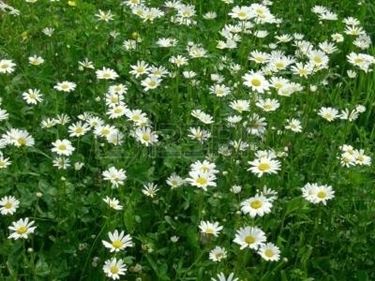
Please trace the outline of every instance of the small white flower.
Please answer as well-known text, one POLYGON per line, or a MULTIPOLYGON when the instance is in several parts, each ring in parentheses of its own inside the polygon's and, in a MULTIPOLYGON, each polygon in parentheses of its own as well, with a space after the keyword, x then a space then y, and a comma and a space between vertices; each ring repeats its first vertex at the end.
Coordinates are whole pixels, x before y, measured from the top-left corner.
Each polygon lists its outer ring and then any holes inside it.
POLYGON ((129 247, 133 247, 133 244, 131 236, 129 234, 125 235, 124 231, 119 232, 118 230, 114 230, 114 232, 109 232, 108 234, 110 241, 110 242, 103 240, 102 241, 103 245, 111 251, 109 252, 118 252, 124 249, 129 247))
POLYGON ((19 202, 20 203, 14 196, 6 196, 0 199, 0 213, 3 215, 10 215, 14 214, 19 206, 19 202))
POLYGON ((24 218, 26 219, 21 219, 15 222, 12 222, 12 225, 8 227, 11 231, 13 231, 8 238, 16 240, 20 238, 23 239, 27 239, 29 234, 32 234, 36 228, 36 226, 33 226, 35 222, 33 221, 29 221, 29 218, 24 218))
POLYGON ((54 142, 52 142, 53 147, 51 150, 51 151, 56 153, 59 155, 70 156, 73 152, 75 149, 69 140, 65 139, 61 140, 59 139, 54 142))
POLYGON ((114 280, 120 279, 120 275, 125 275, 125 273, 127 270, 127 268, 122 259, 117 260, 117 258, 111 258, 113 259, 106 260, 104 265, 103 268, 104 273, 110 278, 114 280))
POLYGON ((117 169, 114 167, 110 167, 110 168, 102 173, 103 177, 104 180, 109 181, 113 184, 112 185, 113 188, 117 188, 119 185, 123 185, 127 177, 126 174, 125 170, 121 169, 117 169))

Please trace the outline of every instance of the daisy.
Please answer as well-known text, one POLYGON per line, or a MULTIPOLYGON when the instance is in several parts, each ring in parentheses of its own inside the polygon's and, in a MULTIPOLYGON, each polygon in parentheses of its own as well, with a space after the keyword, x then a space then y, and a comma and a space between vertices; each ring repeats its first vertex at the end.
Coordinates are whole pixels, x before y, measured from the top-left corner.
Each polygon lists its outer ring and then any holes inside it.
POLYGON ((110 10, 108 11, 103 11, 99 9, 98 13, 94 15, 99 19, 97 20, 101 21, 108 22, 112 20, 113 20, 114 16, 110 10))
POLYGON ((58 157, 54 158, 53 162, 53 166, 58 168, 59 169, 65 170, 69 168, 71 166, 70 161, 68 158, 62 157, 58 157))
POLYGON ((305 199, 310 202, 314 204, 318 204, 321 203, 326 206, 327 201, 333 199, 334 197, 334 192, 331 186, 325 185, 319 185, 316 183, 307 183, 302 189, 302 194, 305 199))
POLYGON ((54 90, 55 89, 59 91, 66 92, 70 92, 74 91, 76 87, 76 83, 67 81, 62 81, 64 82, 59 82, 54 86, 54 90))
POLYGON ((147 78, 141 81, 141 85, 144 87, 144 91, 146 91, 146 92, 150 90, 155 89, 160 85, 161 81, 162 80, 156 77, 147 77, 147 78))
POLYGON ((10 215, 14 214, 19 206, 19 202, 20 203, 14 196, 6 196, 0 199, 0 213, 3 215, 10 215))
POLYGON ((263 156, 252 161, 248 161, 248 163, 252 166, 247 170, 260 177, 261 177, 265 174, 277 174, 277 173, 280 169, 280 161, 277 160, 268 156, 263 156))
POLYGON ((234 241, 235 243, 240 245, 240 249, 242 250, 246 248, 254 249, 258 249, 258 247, 262 245, 266 240, 266 238, 265 234, 260 228, 256 227, 251 227, 247 226, 247 227, 240 228, 236 233, 234 241))
POLYGON ((87 69, 95 69, 95 68, 92 61, 91 61, 87 58, 86 57, 83 61, 79 61, 78 63, 79 65, 78 69, 82 71, 82 70, 87 69))
POLYGON ((128 119, 129 120, 135 123, 135 125, 139 126, 143 126, 149 123, 149 118, 148 120, 147 115, 140 110, 127 110, 125 113, 125 114, 128 119))
POLYGON ((220 171, 216 170, 216 164, 214 163, 208 162, 210 161, 204 160, 203 162, 198 160, 190 165, 190 169, 193 171, 196 171, 202 173, 216 174, 220 171))
POLYGON ((223 228, 224 227, 220 226, 218 222, 212 222, 214 223, 207 221, 201 221, 199 227, 200 230, 202 234, 209 236, 211 235, 217 237, 223 228))
MULTIPOLYGON (((10 158, 5 158, 0 151, 0 169, 4 169, 8 167, 12 162, 8 159, 10 158)), ((2 148, 1 141, 0 139, 0 148, 2 148)))
POLYGON ((30 147, 34 145, 35 144, 35 140, 34 139, 28 132, 24 130, 14 129, 12 128, 4 135, 3 136, 9 144, 11 144, 17 147, 26 146, 30 147))
POLYGON ((250 71, 252 72, 249 72, 243 76, 243 80, 244 80, 243 84, 248 87, 253 91, 257 92, 258 93, 264 93, 264 92, 269 90, 270 85, 268 81, 265 79, 264 75, 260 72, 256 72, 250 71))
POLYGON ((327 107, 321 107, 318 113, 318 115, 330 122, 334 121, 335 119, 339 118, 339 112, 335 108, 327 107))
POLYGON ((54 146, 51 150, 51 151, 56 153, 59 155, 70 156, 73 152, 75 149, 69 140, 65 139, 61 140, 59 139, 54 142, 52 142, 53 147, 54 146))
POLYGON ((249 117, 249 121, 243 124, 245 125, 246 123, 247 128, 246 128, 248 133, 257 136, 261 136, 265 133, 267 124, 266 120, 264 117, 260 117, 258 114, 254 113, 249 117))
POLYGON ((207 191, 207 187, 211 186, 214 187, 216 186, 215 180, 216 178, 216 176, 212 174, 197 172, 199 171, 190 171, 189 174, 189 178, 187 178, 187 181, 193 186, 197 186, 195 187, 201 188, 205 191, 207 191))
POLYGON ((111 258, 113 259, 106 260, 104 265, 103 268, 104 273, 110 278, 114 280, 120 279, 120 275, 125 275, 125 273, 127 270, 127 268, 122 259, 117 260, 117 258, 111 258))
POLYGON ((211 278, 211 281, 239 281, 239 279, 234 277, 234 273, 230 273, 227 278, 224 274, 224 273, 220 272, 222 273, 217 274, 217 278, 211 278))
POLYGON ((71 119, 70 118, 67 114, 58 114, 56 118, 54 119, 56 124, 64 125, 70 122, 71 119))
POLYGON ((232 18, 241 20, 242 21, 246 21, 255 16, 251 8, 247 6, 235 6, 235 8, 234 6, 229 14, 232 18))
POLYGON ((169 60, 170 63, 174 64, 178 67, 185 65, 189 64, 188 63, 188 59, 186 57, 179 55, 175 56, 172 56, 169 60))
POLYGON ((217 246, 209 252, 209 259, 215 262, 220 262, 222 260, 227 258, 227 252, 224 248, 217 246))
POLYGON ((20 238, 25 239, 27 239, 29 234, 32 234, 36 228, 36 227, 32 225, 36 222, 32 221, 29 221, 29 218, 24 218, 26 219, 21 219, 15 222, 12 222, 12 225, 8 227, 10 229, 9 230, 13 231, 8 238, 16 240, 20 238))
POLYGON ((258 253, 264 260, 269 261, 276 261, 280 260, 280 252, 279 248, 272 243, 267 243, 262 245, 261 245, 258 251, 258 253))
POLYGON ((108 114, 110 119, 115 119, 124 116, 126 114, 127 108, 125 105, 123 105, 119 104, 121 105, 114 106, 110 108, 107 112, 107 116, 108 114))
POLYGON ((36 66, 44 63, 44 59, 42 57, 35 55, 33 56, 31 56, 28 58, 29 62, 31 65, 35 65, 36 66))
POLYGON ((110 86, 108 92, 111 94, 115 94, 122 95, 126 93, 127 93, 128 89, 126 85, 122 84, 118 84, 110 86))
POLYGON ((240 113, 251 110, 250 109, 250 102, 247 100, 237 100, 230 102, 230 107, 240 113))
POLYGON ((45 34, 47 36, 51 37, 53 34, 55 30, 56 29, 49 27, 47 27, 42 30, 43 34, 45 34))
POLYGON ((245 214, 249 214, 251 218, 252 217, 260 216, 260 217, 271 212, 272 204, 269 199, 268 200, 265 196, 259 195, 255 195, 255 196, 245 200, 245 201, 241 202, 241 211, 245 214))
POLYGON ((38 103, 43 101, 43 97, 40 93, 40 90, 34 89, 28 89, 27 91, 22 94, 23 99, 24 99, 27 104, 32 104, 34 105, 38 103))
POLYGON ((123 208, 123 207, 120 203, 118 199, 114 198, 111 198, 107 196, 102 200, 107 204, 108 204, 109 207, 115 210, 122 210, 123 208))
POLYGON ((306 78, 313 73, 314 67, 310 64, 296 63, 295 65, 291 67, 293 74, 297 75, 300 77, 306 78))
POLYGON ((6 120, 9 118, 9 114, 5 109, 1 109, 0 107, 0 121, 6 120))
POLYGON ((104 80, 114 80, 120 76, 114 71, 115 70, 108 68, 104 67, 100 70, 97 70, 96 73, 97 79, 104 80))
POLYGON ((249 60, 252 61, 253 61, 258 64, 263 64, 267 62, 270 56, 268 53, 256 51, 252 51, 251 53, 250 51, 249 60))
POLYGON ((122 169, 116 169, 115 167, 111 167, 107 170, 103 171, 102 175, 104 180, 109 181, 111 182, 112 186, 112 188, 118 188, 119 185, 123 185, 127 177, 126 175, 126 171, 122 169))
POLYGON ((159 38, 156 43, 159 47, 163 48, 167 48, 175 46, 177 44, 177 40, 173 38, 159 38))
POLYGON ((142 193, 147 196, 153 198, 157 195, 155 194, 160 190, 157 187, 157 185, 153 183, 149 183, 144 185, 143 186, 142 193))
POLYGON ((317 50, 312 50, 308 55, 310 64, 315 68, 318 70, 329 67, 328 66, 329 60, 329 57, 323 51, 317 50))
POLYGON ((134 65, 132 65, 130 66, 132 70, 131 69, 130 74, 134 75, 137 79, 138 78, 143 75, 149 73, 150 69, 149 65, 144 61, 136 61, 138 62, 134 65))
POLYGON ((90 129, 89 125, 81 122, 81 121, 76 122, 78 123, 73 124, 68 127, 69 135, 71 137, 79 137, 85 135, 90 129))
POLYGON ((274 111, 280 107, 280 102, 279 104, 278 100, 274 99, 266 98, 268 99, 260 99, 256 102, 256 106, 262 109, 263 111, 268 112, 274 111))
POLYGON ((133 245, 132 239, 130 235, 129 234, 125 235, 124 231, 118 232, 118 230, 114 230, 114 232, 109 232, 108 234, 110 241, 110 242, 103 240, 102 241, 103 245, 111 251, 109 252, 118 252, 121 250, 123 250, 128 247, 132 247, 133 245))
POLYGON ((364 150, 362 149, 360 150, 354 150, 353 156, 355 160, 355 164, 359 165, 370 166, 371 164, 371 157, 368 156, 364 154, 364 150))
POLYGON ((288 119, 286 120, 287 124, 285 125, 285 129, 287 129, 297 133, 302 132, 302 128, 301 123, 299 120, 295 119, 291 118, 293 119, 288 119))
POLYGON ((172 175, 167 178, 166 183, 173 189, 174 189, 183 185, 186 182, 181 177, 174 173, 172 175))
POLYGON ((355 66, 359 67, 361 69, 366 72, 368 72, 371 65, 375 63, 375 59, 373 56, 365 54, 359 53, 359 54, 352 52, 348 55, 347 56, 348 62, 355 66))
POLYGON ((215 121, 213 121, 213 117, 211 115, 207 114, 204 112, 198 109, 199 110, 193 110, 191 113, 192 116, 200 120, 202 123, 207 124, 211 124, 215 121))
POLYGON ((149 76, 151 78, 162 78, 167 76, 171 74, 170 73, 165 67, 161 66, 157 67, 153 66, 150 67, 149 76))
POLYGON ((6 59, 2 59, 1 61, 0 59, 0 74, 9 74, 13 72, 14 72, 16 64, 11 60, 6 59))
POLYGON ((136 140, 145 145, 145 146, 149 146, 155 144, 157 141, 158 143, 158 136, 156 133, 156 132, 151 131, 151 129, 147 127, 143 128, 138 128, 135 130, 135 134, 136 140))
POLYGON ((196 140, 202 143, 205 141, 210 138, 211 134, 210 132, 204 129, 202 129, 199 127, 190 127, 188 137, 194 140, 196 140))

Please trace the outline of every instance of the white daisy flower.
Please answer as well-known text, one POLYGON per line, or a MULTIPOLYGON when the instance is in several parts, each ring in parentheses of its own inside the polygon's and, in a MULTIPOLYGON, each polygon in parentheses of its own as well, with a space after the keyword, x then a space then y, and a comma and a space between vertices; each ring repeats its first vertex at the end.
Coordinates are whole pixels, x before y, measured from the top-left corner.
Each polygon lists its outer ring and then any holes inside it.
POLYGON ((35 222, 33 221, 29 221, 29 218, 24 218, 26 219, 21 219, 15 222, 12 222, 12 225, 8 227, 10 229, 9 230, 13 231, 8 238, 16 240, 20 238, 23 239, 27 239, 30 233, 31 234, 35 232, 36 226, 33 226, 35 222))
POLYGON ((120 279, 121 274, 122 275, 125 275, 125 273, 127 270, 127 268, 122 259, 117 260, 117 258, 112 258, 110 259, 105 261, 103 268, 104 273, 110 278, 114 280, 120 279))
POLYGON ((110 242, 103 240, 102 241, 103 245, 111 251, 109 252, 118 252, 125 249, 129 247, 133 247, 132 237, 129 234, 125 235, 124 231, 119 232, 118 230, 114 230, 112 233, 108 231, 108 236, 110 240, 110 242))
POLYGON ((0 213, 3 215, 10 215, 14 214, 19 206, 19 200, 18 200, 13 196, 6 196, 0 199, 0 213))
POLYGON ((236 233, 235 238, 233 241, 237 244, 240 245, 240 249, 242 250, 246 248, 254 249, 258 249, 265 241, 266 243, 266 238, 265 234, 260 228, 256 227, 251 227, 247 226, 247 227, 240 228, 236 233))

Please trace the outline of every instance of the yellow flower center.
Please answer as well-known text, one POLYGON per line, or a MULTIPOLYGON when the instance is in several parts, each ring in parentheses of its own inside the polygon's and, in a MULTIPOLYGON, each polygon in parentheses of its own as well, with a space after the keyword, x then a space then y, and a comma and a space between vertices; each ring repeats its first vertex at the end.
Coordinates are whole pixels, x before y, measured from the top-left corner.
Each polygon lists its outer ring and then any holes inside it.
POLYGON ((12 204, 9 202, 8 202, 4 204, 4 208, 7 209, 11 209, 12 208, 12 204))
POLYGON ((260 79, 255 78, 251 80, 251 84, 256 87, 258 87, 262 84, 261 83, 260 79))
POLYGON ((155 87, 156 86, 156 82, 154 81, 150 81, 149 83, 149 87, 155 87))
POLYGON ((120 240, 115 240, 112 242, 112 246, 117 249, 121 248, 123 245, 122 241, 120 240))
POLYGON ((274 252, 270 249, 266 249, 268 250, 265 250, 264 255, 270 258, 274 256, 274 252))
POLYGON ((105 136, 109 134, 110 132, 110 130, 108 129, 102 129, 101 133, 102 133, 103 136, 105 136))
POLYGON ((317 56, 313 58, 313 61, 317 64, 321 64, 322 62, 322 58, 318 56, 317 56))
POLYGON ((200 185, 206 185, 207 183, 207 179, 203 177, 198 177, 196 180, 196 182, 200 185))
POLYGON ((283 66, 285 66, 283 62, 277 62, 275 65, 277 69, 281 69, 285 67, 283 66))
POLYGON ((21 235, 26 233, 28 229, 26 226, 23 226, 19 227, 16 231, 16 233, 21 235))
POLYGON ((113 274, 117 274, 119 272, 119 268, 115 265, 114 265, 110 267, 110 272, 113 274))
POLYGON ((271 167, 270 166, 268 163, 261 163, 258 165, 258 169, 263 172, 266 171, 270 170, 271 167))
POLYGON ((207 234, 213 234, 214 233, 214 229, 212 228, 207 228, 205 232, 207 234))
POLYGON ((327 194, 325 191, 320 191, 317 193, 317 197, 321 199, 322 199, 326 198, 327 194))
POLYGON ((272 104, 265 104, 264 107, 265 110, 272 110, 273 108, 272 104))
POLYGON ((247 244, 253 244, 256 240, 254 236, 250 235, 249 235, 244 238, 246 239, 244 239, 247 244))
POLYGON ((244 18, 248 15, 243 11, 242 11, 238 13, 238 17, 240 18, 244 18))
POLYGON ((60 144, 58 147, 58 149, 62 151, 66 150, 66 145, 64 144, 60 144))
POLYGON ((145 135, 144 133, 142 137, 143 139, 143 140, 147 142, 151 140, 149 139, 151 139, 149 134, 145 133, 145 135))
POLYGON ((119 107, 115 109, 114 112, 118 114, 122 113, 122 108, 119 107))
POLYGON ((19 145, 26 145, 26 139, 24 137, 20 137, 17 141, 19 145))
POLYGON ((258 200, 255 200, 250 203, 251 208, 256 209, 257 209, 261 208, 263 204, 262 201, 258 200))

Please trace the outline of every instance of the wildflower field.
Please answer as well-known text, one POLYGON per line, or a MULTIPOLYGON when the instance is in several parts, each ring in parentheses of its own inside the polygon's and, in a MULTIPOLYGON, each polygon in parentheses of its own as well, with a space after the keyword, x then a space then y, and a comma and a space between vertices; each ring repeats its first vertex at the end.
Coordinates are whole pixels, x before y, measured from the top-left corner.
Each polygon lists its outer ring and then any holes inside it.
POLYGON ((375 47, 375 2, 371 0, 164 0, 1 0, 0 5, 0 281, 86 281, 107 280, 166 281, 347 281, 375 281, 375 176, 372 158, 375 151, 375 47))

